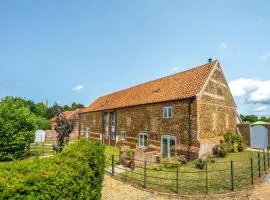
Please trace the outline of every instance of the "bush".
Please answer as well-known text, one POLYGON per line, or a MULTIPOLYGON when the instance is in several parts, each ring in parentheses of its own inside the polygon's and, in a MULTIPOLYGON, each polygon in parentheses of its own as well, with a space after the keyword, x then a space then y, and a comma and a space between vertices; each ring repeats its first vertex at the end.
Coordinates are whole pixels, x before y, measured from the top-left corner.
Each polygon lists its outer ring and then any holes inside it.
POLYGON ((36 124, 37 122, 38 129, 44 130, 48 130, 51 129, 51 125, 50 120, 47 119, 42 117, 37 117, 36 120, 36 124))
POLYGON ((24 154, 28 152, 30 143, 34 140, 34 136, 36 128, 37 128, 35 119, 35 115, 30 111, 28 107, 22 105, 23 104, 12 98, 8 97, 0 101, 0 161, 9 161, 19 159, 21 159, 24 154))
POLYGON ((44 159, 32 159, 10 162, 11 163, 0 164, 0 199, 100 199, 105 165, 104 146, 100 144, 91 142, 84 140, 79 141, 66 147, 61 153, 56 156, 44 159))
POLYGON ((246 146, 244 143, 243 139, 241 135, 236 133, 228 133, 228 134, 224 136, 225 143, 229 146, 227 148, 228 152, 232 153, 237 152, 241 152, 245 150, 246 146))
POLYGON ((163 159, 163 161, 162 162, 165 168, 175 168, 179 166, 183 165, 187 163, 187 160, 185 156, 184 155, 180 155, 178 156, 174 156, 169 158, 163 159))
POLYGON ((171 157, 163 159, 163 160, 162 162, 164 167, 167 168, 175 168, 181 165, 182 164, 175 155, 174 157, 171 157))
POLYGON ((202 159, 198 159, 194 161, 195 167, 197 169, 204 169, 205 165, 206 165, 206 161, 203 161, 202 159))
POLYGON ((217 146, 217 155, 220 157, 226 157, 226 156, 228 153, 228 146, 231 146, 225 143, 221 143, 221 144, 217 146))

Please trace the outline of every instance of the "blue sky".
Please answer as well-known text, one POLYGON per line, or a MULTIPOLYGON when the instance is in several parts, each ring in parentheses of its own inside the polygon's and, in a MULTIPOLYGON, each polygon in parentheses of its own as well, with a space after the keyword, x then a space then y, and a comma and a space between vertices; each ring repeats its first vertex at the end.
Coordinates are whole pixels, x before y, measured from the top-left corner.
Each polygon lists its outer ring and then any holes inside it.
POLYGON ((50 104, 57 101, 63 104, 69 104, 74 101, 88 105, 99 96, 140 83, 170 74, 182 71, 206 62, 209 57, 220 60, 226 76, 232 88, 238 107, 239 113, 254 113, 260 115, 270 115, 270 77, 269 73, 270 61, 270 1, 160 1, 156 0, 140 1, 32 1, 0 1, 0 97, 7 95, 21 96, 36 101, 43 101, 47 98, 50 104))

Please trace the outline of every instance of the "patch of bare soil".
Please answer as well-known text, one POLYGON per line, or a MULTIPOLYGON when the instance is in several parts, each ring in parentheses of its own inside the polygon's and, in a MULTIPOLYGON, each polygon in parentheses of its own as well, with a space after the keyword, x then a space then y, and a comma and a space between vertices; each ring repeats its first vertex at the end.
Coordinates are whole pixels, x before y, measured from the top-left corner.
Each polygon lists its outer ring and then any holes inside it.
POLYGON ((270 200, 270 184, 268 181, 267 183, 263 183, 255 187, 255 188, 252 192, 252 193, 249 198, 251 200, 270 200))
POLYGON ((102 200, 178 200, 182 199, 195 200, 208 200, 206 199, 215 200, 270 200, 270 183, 264 183, 257 186, 252 190, 238 192, 229 194, 219 195, 197 196, 190 197, 186 196, 186 197, 171 196, 153 193, 136 188, 127 183, 117 180, 105 174, 103 187, 102 192, 102 200))

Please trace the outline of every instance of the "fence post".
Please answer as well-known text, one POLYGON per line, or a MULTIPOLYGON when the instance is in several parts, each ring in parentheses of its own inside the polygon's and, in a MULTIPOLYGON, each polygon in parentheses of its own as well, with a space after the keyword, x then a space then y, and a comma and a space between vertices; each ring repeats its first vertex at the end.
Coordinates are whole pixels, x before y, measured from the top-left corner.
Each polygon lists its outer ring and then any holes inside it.
POLYGON ((147 161, 144 161, 144 188, 148 187, 147 186, 147 161))
POLYGON ((251 167, 251 183, 253 186, 254 182, 253 171, 253 159, 252 157, 250 161, 251 167))
POLYGON ((115 174, 114 161, 114 154, 112 154, 112 159, 111 157, 112 161, 111 165, 112 163, 112 176, 116 175, 115 174))
POLYGON ((270 167, 270 161, 269 158, 270 160, 269 155, 269 149, 267 147, 267 156, 268 168, 270 167))
POLYGON ((234 191, 234 168, 233 164, 234 164, 232 160, 231 161, 231 190, 234 191))
POLYGON ((263 153, 264 167, 264 171, 266 171, 266 159, 265 161, 266 158, 265 153, 265 149, 263 149, 263 153))
POLYGON ((205 179, 206 177, 205 181, 205 184, 206 194, 208 194, 208 164, 206 161, 205 169, 206 175, 205 179))
POLYGON ((179 193, 179 166, 177 166, 176 177, 176 185, 177 189, 176 187, 177 191, 176 189, 178 195, 179 193))
POLYGON ((261 177, 261 171, 260 158, 260 152, 258 152, 258 169, 259 177, 261 177))

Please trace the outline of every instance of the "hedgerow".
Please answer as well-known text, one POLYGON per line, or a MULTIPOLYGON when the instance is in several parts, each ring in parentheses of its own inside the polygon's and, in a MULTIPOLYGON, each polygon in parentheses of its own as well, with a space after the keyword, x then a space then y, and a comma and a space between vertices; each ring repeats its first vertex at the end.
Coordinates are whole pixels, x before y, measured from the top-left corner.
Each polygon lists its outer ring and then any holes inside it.
POLYGON ((85 140, 81 140, 66 147, 63 152, 53 157, 42 159, 37 158, 19 161, 15 161, 6 163, 0 163, 0 199, 93 199, 97 200, 101 198, 101 193, 105 164, 104 148, 101 144, 90 142, 85 140))

